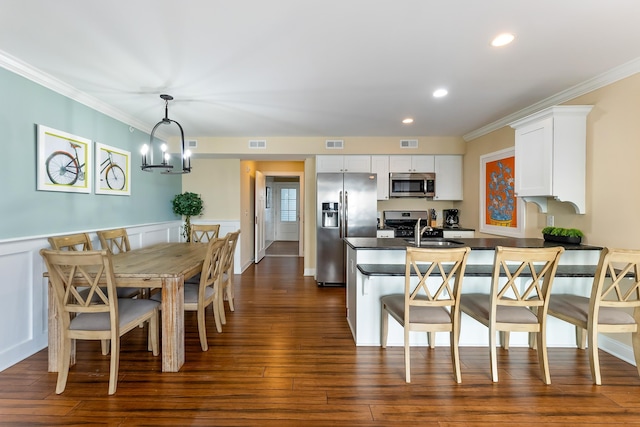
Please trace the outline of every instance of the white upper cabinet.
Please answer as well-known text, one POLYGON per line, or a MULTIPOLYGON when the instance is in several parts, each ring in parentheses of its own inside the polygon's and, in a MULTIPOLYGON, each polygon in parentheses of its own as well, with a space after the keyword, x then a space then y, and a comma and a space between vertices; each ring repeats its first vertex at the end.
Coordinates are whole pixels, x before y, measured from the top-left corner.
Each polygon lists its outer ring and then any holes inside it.
POLYGON ((577 213, 585 214, 586 148, 586 118, 593 106, 554 106, 510 124, 515 130, 515 194, 526 201, 537 203, 543 213, 547 211, 547 198, 551 197, 573 205, 577 213))
POLYGON ((371 156, 365 155, 320 155, 316 157, 316 171, 319 172, 364 172, 366 173, 371 172, 371 156))
POLYGON ((393 155, 389 157, 389 171, 393 173, 416 172, 434 172, 434 155, 393 155))
POLYGON ((463 156, 459 155, 435 155, 435 172, 436 176, 435 189, 435 193, 433 200, 443 201, 444 200, 463 200, 463 156))
POLYGON ((377 174, 377 200, 389 200, 389 156, 383 155, 371 155, 371 172, 377 174))

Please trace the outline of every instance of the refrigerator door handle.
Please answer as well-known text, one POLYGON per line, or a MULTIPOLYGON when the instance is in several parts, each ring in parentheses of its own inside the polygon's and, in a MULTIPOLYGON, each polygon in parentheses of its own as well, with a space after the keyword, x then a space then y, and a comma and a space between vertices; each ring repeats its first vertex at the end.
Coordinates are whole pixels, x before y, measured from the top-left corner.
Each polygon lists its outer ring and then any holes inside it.
POLYGON ((344 219, 344 233, 345 237, 348 237, 348 191, 344 191, 344 213, 343 215, 344 219))
POLYGON ((339 207, 338 211, 339 219, 338 217, 339 234, 339 238, 342 239, 343 237, 343 215, 342 215, 344 203, 343 205, 343 193, 341 190, 339 193, 339 207))

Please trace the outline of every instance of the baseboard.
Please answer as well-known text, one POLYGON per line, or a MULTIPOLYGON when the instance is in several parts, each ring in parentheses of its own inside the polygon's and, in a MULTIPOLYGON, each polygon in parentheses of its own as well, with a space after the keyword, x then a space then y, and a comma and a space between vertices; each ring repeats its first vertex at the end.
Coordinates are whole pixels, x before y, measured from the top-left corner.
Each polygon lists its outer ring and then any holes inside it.
POLYGON ((304 271, 304 276, 315 276, 316 271, 315 268, 305 268, 304 271))

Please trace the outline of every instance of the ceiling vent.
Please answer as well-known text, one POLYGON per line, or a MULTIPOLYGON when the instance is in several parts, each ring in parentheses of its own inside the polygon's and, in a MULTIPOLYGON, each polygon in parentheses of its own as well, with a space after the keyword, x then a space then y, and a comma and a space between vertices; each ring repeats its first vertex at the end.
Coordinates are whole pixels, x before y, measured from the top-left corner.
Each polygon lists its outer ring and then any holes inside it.
POLYGON ((400 148, 418 148, 418 140, 400 140, 400 148))
POLYGON ((266 149, 266 140, 249 140, 249 148, 252 149, 266 149))
POLYGON ((342 140, 326 140, 325 143, 325 148, 328 149, 343 149, 344 147, 344 141, 342 140))
POLYGON ((187 143, 187 148, 192 149, 198 148, 197 147, 197 140, 188 140, 187 143))

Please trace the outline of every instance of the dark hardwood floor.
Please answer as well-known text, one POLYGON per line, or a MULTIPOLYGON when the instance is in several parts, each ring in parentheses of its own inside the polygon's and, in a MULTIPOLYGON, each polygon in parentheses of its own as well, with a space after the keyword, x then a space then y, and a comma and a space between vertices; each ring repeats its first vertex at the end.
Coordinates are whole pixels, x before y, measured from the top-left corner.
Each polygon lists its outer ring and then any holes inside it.
POLYGON ((604 426, 640 423, 640 381, 636 368, 601 351, 604 386, 592 386, 586 352, 571 348, 549 350, 552 384, 546 387, 541 380, 535 352, 522 347, 499 352, 500 383, 491 383, 487 348, 461 348, 462 384, 454 383, 448 347, 412 349, 412 384, 404 383, 403 348, 355 347, 345 317, 345 289, 336 287, 319 288, 311 277, 302 277, 302 258, 275 257, 264 259, 236 278, 236 312, 227 314, 227 323, 222 334, 216 333, 211 312, 208 317, 209 351, 201 352, 194 313, 186 313, 186 362, 179 373, 161 373, 160 360, 146 351, 145 329, 137 329, 122 340, 119 386, 114 396, 108 396, 108 357, 101 355, 99 342, 78 342, 78 363, 71 369, 65 393, 55 395, 56 374, 47 372, 46 349, 0 373, 0 425, 69 425, 274 426, 484 426, 604 426))
POLYGON ((298 256, 298 249, 299 241, 273 241, 266 250, 265 253, 266 256, 298 256))

